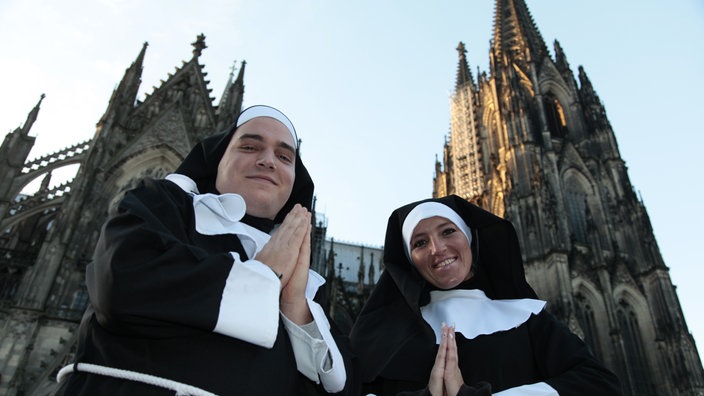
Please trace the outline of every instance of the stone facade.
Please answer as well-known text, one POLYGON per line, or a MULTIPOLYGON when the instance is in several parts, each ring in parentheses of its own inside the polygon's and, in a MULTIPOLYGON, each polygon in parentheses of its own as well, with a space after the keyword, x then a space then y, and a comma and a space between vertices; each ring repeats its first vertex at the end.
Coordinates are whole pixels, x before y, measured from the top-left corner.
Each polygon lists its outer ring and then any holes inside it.
POLYGON ((451 103, 451 128, 441 161, 435 165, 434 196, 456 194, 513 222, 517 230, 529 281, 540 297, 549 301, 549 309, 585 340, 599 358, 619 376, 627 395, 704 395, 704 372, 693 338, 689 332, 674 288, 656 242, 646 209, 634 192, 612 128, 603 106, 583 67, 578 67, 578 83, 559 43, 554 42, 554 57, 550 54, 523 0, 497 0, 489 72, 481 72, 476 81, 470 71, 463 42, 458 45, 459 60, 456 84, 451 103))

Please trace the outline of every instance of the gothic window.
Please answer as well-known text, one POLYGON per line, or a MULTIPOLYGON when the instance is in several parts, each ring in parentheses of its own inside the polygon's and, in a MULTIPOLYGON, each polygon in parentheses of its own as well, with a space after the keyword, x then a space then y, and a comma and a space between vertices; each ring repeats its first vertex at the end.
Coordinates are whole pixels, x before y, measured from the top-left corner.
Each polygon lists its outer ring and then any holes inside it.
POLYGON ((88 304, 88 295, 85 285, 78 290, 74 293, 72 302, 70 307, 72 311, 79 312, 83 312, 88 304))
MULTIPOLYGON (((23 277, 27 268, 31 267, 36 259, 36 250, 28 249, 24 247, 18 247, 19 244, 17 238, 10 241, 11 248, 0 248, 0 306, 3 305, 3 301, 12 301, 18 290, 23 277)), ((11 227, 7 230, 13 230, 16 236, 19 232, 16 227, 11 227)))
POLYGON ((582 191, 576 185, 572 184, 573 185, 568 185, 565 194, 569 221, 571 228, 571 232, 576 242, 587 243, 587 229, 586 204, 587 194, 582 191))
POLYGON ((617 312, 617 316, 621 329, 625 355, 625 370, 627 374, 627 385, 630 389, 631 394, 636 395, 651 395, 647 371, 645 366, 646 360, 639 326, 637 316, 632 307, 624 300, 620 300, 617 312))
POLYGON ((577 318, 584 333, 584 341, 589 347, 593 353, 598 358, 602 359, 602 354, 598 344, 598 335, 594 311, 591 305, 584 295, 580 294, 576 295, 578 303, 576 307, 577 318))
MULTIPOLYGON (((16 293, 24 273, 24 268, 13 266, 7 263, 0 263, 0 301, 12 301, 16 293)), ((5 253, 3 259, 10 254, 5 253)))
POLYGON ((678 332, 678 326, 673 320, 673 318, 670 313, 669 304, 666 303, 666 297, 662 288, 658 288, 656 293, 654 295, 654 300, 657 314, 658 312, 659 319, 655 321, 656 325, 661 332, 669 333, 673 333, 678 332))
POLYGON ((547 125, 552 137, 555 138, 564 138, 567 133, 567 124, 563 108, 557 98, 551 95, 546 95, 544 102, 544 107, 546 114, 547 125))

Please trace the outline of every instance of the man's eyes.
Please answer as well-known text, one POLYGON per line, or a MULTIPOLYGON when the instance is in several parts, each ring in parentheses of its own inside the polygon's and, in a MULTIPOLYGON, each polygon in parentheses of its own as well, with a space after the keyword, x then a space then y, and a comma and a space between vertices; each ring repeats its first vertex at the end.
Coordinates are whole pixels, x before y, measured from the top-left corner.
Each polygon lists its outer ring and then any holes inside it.
POLYGON ((289 163, 293 162, 293 159, 291 155, 285 154, 279 154, 279 158, 283 161, 289 163))
MULTIPOLYGON (((282 161, 288 163, 292 163, 294 160, 294 154, 286 152, 279 152, 275 155, 282 161)), ((245 152, 255 152, 261 149, 260 145, 250 144, 242 144, 239 146, 239 150, 245 152)))
POLYGON ((256 149, 254 146, 248 145, 247 145, 240 146, 240 149, 246 151, 252 151, 256 149))

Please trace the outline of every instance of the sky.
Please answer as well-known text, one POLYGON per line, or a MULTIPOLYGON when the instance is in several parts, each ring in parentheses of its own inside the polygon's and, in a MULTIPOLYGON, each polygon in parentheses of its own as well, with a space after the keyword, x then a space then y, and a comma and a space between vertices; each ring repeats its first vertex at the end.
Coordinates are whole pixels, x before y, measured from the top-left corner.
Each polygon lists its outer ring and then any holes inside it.
MULTIPOLYGON (((449 100, 456 78, 459 41, 465 42, 473 75, 488 70, 488 47, 493 30, 494 0, 411 1, 407 0, 229 0, 173 1, 101 0, 92 1, 0 0, 0 37, 5 37, 3 58, 0 62, 0 131, 3 135, 21 126, 43 92, 46 96, 30 135, 37 137, 29 160, 91 138, 113 90, 144 44, 148 43, 139 97, 143 98, 193 55, 191 45, 202 32, 208 46, 200 57, 217 105, 232 66, 246 60, 244 106, 269 103, 290 116, 302 140, 302 157, 316 183, 317 211, 326 214, 329 238, 381 247, 389 213, 403 204, 431 196, 435 164, 449 131, 449 100)), ((633 186, 647 208, 659 246, 700 354, 704 353, 704 265, 699 247, 704 216, 698 202, 704 191, 700 170, 704 128, 699 120, 704 102, 704 3, 700 0, 594 0, 590 1, 526 0, 534 20, 553 56, 553 42, 558 39, 574 72, 582 65, 605 106, 633 186)))

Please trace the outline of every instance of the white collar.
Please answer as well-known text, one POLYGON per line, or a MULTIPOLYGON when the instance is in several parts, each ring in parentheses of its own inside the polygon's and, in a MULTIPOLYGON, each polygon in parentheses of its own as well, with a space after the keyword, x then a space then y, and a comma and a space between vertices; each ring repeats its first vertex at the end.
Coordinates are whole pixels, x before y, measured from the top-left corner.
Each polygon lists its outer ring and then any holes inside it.
MULTIPOLYGON (((187 176, 180 174, 169 174, 165 179, 174 183, 186 192, 193 196, 193 202, 196 226, 196 231, 205 235, 213 235, 230 233, 237 234, 249 257, 255 257, 269 240, 270 235, 240 221, 246 212, 246 205, 244 200, 240 195, 231 193, 221 194, 199 194, 196 183, 187 176)), ((305 293, 306 297, 312 300, 320 286, 326 283, 325 279, 315 271, 309 269, 309 276, 305 293)), ((278 228, 274 228, 273 233, 278 228)))
POLYGON ((193 196, 193 205, 195 217, 195 228, 198 233, 205 235, 236 234, 240 237, 249 257, 254 257, 263 247, 266 242, 270 239, 270 235, 240 221, 246 213, 246 204, 244 200, 239 194, 227 193, 218 195, 210 193, 200 194, 194 181, 185 175, 177 174, 169 174, 165 179, 177 184, 181 189, 193 196))
POLYGON ((170 181, 178 185, 181 189, 190 194, 199 194, 199 190, 198 190, 196 182, 187 176, 180 174, 174 173, 166 176, 165 179, 170 181))
POLYGON ((515 328, 526 322, 532 314, 537 314, 544 308, 546 301, 531 299, 490 300, 482 290, 436 290, 430 292, 430 303, 420 308, 424 319, 433 329, 438 345, 441 338, 441 327, 444 322, 449 326, 455 325, 456 331, 462 333, 465 338, 472 339, 480 335, 490 334, 515 328))

